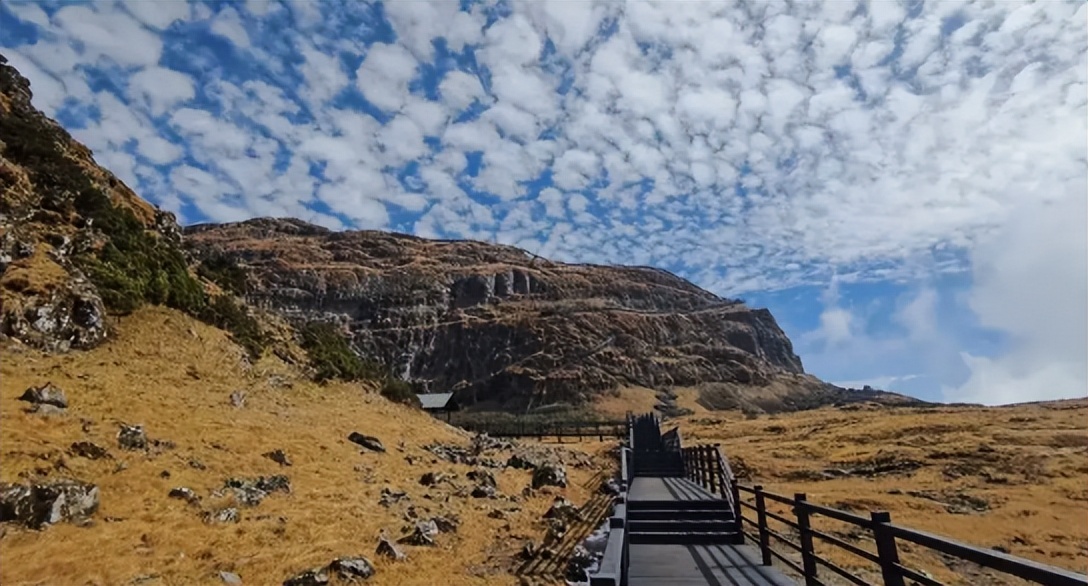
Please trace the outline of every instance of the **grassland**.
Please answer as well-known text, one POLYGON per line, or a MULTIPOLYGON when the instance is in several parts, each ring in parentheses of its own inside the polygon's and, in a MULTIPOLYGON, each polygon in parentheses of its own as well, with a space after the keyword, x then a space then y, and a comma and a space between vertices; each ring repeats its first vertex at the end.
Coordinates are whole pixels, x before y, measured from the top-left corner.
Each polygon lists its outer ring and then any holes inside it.
MULTIPOLYGON (((287 577, 340 556, 365 555, 377 565, 376 585, 502 585, 518 583, 516 555, 524 539, 540 541, 545 529, 538 521, 558 493, 581 505, 590 501, 603 469, 568 467, 569 489, 543 489, 517 503, 455 496, 451 489, 422 487, 417 480, 427 471, 457 474, 463 483, 469 467, 438 460, 423 447, 434 442, 468 444, 469 436, 414 409, 380 398, 375 384, 311 383, 289 366, 267 355, 252 365, 225 333, 170 309, 144 308, 121 320, 114 338, 94 350, 50 357, 9 342, 0 349, 0 481, 75 477, 99 485, 102 504, 90 528, 61 523, 38 532, 6 525, 0 538, 0 583, 7 585, 170 585, 218 583, 217 571, 234 571, 248 584, 279 584, 287 577), (188 486, 211 503, 210 493, 229 477, 286 474, 291 480, 291 493, 271 495, 254 508, 242 508, 238 524, 205 524, 197 508, 166 496, 173 487, 188 486), (462 521, 457 534, 439 534, 437 547, 406 547, 410 560, 398 563, 373 555, 380 530, 399 537, 409 503, 432 514, 457 515, 462 521), (25 412, 26 404, 16 399, 25 389, 50 381, 65 390, 70 403, 67 416, 47 418, 25 412), (151 456, 118 450, 116 436, 121 423, 142 424, 151 438, 172 441, 177 447, 151 456), (112 459, 90 460, 66 453, 72 442, 87 440, 110 449, 112 459), (345 439, 352 430, 381 438, 388 453, 363 453, 345 439), (382 488, 405 490, 410 500, 386 508, 378 504, 382 488), (276 448, 286 451, 294 465, 284 468, 261 455, 276 448), (229 394, 241 390, 247 397, 243 408, 231 407, 229 394), (493 509, 506 510, 506 519, 490 518, 493 509)), ((501 494, 520 495, 531 479, 527 470, 494 470, 501 494)), ((607 444, 580 444, 607 466, 607 444)))

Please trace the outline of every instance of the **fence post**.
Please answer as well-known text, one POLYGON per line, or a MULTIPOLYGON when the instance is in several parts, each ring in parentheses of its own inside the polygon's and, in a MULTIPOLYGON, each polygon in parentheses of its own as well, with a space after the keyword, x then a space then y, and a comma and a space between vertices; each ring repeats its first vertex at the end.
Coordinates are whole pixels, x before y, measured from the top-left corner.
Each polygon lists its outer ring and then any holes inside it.
POLYGON ((880 563, 883 579, 885 586, 904 586, 904 579, 896 567, 899 562, 899 558, 895 538, 888 526, 891 521, 890 513, 885 511, 871 512, 872 527, 877 548, 877 552, 880 563))
POLYGON ((717 460, 714 447, 707 446, 706 451, 709 462, 709 481, 707 489, 710 493, 720 492, 719 479, 719 464, 717 460))
POLYGON ((772 565, 772 557, 770 547, 766 510, 766 503, 762 485, 756 485, 754 488, 757 513, 757 518, 760 550, 762 555, 762 565, 767 566, 772 565))
POLYGON ((801 552, 806 586, 815 586, 819 584, 817 577, 817 566, 814 551, 813 539, 810 529, 809 511, 803 506, 808 501, 805 493, 796 493, 794 498, 795 502, 794 509, 798 524, 800 535, 801 552))
POLYGON ((699 448, 700 458, 702 462, 702 472, 700 482, 701 486, 705 488, 708 486, 710 472, 709 467, 709 455, 706 449, 706 446, 700 446, 699 448))

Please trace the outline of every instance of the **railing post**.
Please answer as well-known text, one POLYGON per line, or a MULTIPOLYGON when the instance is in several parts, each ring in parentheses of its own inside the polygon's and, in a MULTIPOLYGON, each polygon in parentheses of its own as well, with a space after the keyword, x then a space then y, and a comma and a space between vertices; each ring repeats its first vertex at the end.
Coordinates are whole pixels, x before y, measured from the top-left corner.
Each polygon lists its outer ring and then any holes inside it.
POLYGON ((707 451, 705 446, 699 446, 699 454, 701 462, 701 470, 700 483, 703 488, 707 488, 709 477, 709 460, 707 451))
POLYGON ((809 513, 805 506, 808 497, 803 493, 795 493, 794 512, 797 519, 800 535, 801 552, 806 586, 815 586, 819 584, 817 577, 817 566, 814 552, 813 537, 810 530, 810 522, 809 513))
POLYGON ((762 565, 767 566, 772 565, 772 558, 769 539, 766 510, 766 503, 762 485, 756 485, 754 488, 757 513, 757 518, 760 550, 762 555, 762 565))
POLYGON ((896 566, 899 562, 899 558, 895 538, 888 526, 891 521, 890 513, 885 511, 871 512, 872 527, 883 578, 884 586, 904 586, 904 580, 896 566))
POLYGON ((720 469, 714 448, 710 446, 707 446, 706 451, 709 462, 709 482, 707 488, 708 491, 712 494, 719 492, 721 488, 719 485, 719 473, 720 469))

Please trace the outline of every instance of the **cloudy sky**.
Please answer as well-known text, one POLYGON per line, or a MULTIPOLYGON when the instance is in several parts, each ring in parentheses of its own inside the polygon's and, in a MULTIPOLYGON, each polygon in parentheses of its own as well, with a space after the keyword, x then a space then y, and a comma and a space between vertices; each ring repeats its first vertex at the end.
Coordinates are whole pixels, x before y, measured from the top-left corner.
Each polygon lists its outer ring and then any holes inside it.
POLYGON ((94 150, 97 159, 148 199, 175 212, 184 223, 237 220, 257 216, 294 216, 334 228, 383 228, 436 237, 481 239, 513 244, 562 261, 660 265, 720 294, 769 307, 789 334, 809 371, 829 381, 895 389, 928 399, 996 403, 1088 395, 1088 212, 1087 9, 1084 2, 832 1, 779 2, 403 1, 384 3, 276 1, 189 3, 179 0, 79 3, 8 1, 0 3, 0 50, 32 83, 35 104, 94 150))

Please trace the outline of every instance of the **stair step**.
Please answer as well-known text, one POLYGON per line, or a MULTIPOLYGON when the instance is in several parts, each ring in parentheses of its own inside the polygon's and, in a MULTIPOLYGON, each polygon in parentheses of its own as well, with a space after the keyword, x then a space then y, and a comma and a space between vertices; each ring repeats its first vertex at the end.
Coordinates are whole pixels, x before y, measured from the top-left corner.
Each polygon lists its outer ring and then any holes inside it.
POLYGON ((733 533, 737 530, 733 519, 725 520, 690 519, 650 520, 632 520, 628 522, 628 529, 633 533, 680 533, 684 532, 705 533, 733 533))
POLYGON ((684 509, 678 510, 628 510, 627 515, 629 521, 657 521, 662 520, 666 521, 673 520, 679 521, 688 520, 702 520, 726 522, 734 521, 733 513, 729 510, 713 509, 684 509))
POLYGON ((730 503, 728 501, 717 499, 711 500, 663 501, 653 500, 636 500, 628 501, 627 506, 627 511, 642 511, 655 510, 659 511, 678 510, 687 510, 698 509, 700 510, 731 511, 730 503))
POLYGON ((740 535, 735 532, 707 532, 689 531, 687 532, 631 532, 629 538, 631 544, 720 544, 737 543, 740 535))

